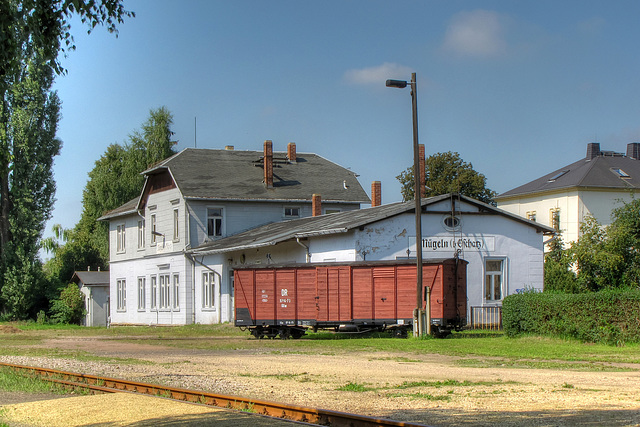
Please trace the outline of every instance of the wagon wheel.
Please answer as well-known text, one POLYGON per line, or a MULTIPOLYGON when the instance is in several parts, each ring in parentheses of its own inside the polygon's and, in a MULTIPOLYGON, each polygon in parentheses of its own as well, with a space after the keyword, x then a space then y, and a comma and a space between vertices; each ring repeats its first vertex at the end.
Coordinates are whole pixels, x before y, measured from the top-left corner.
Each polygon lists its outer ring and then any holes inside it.
POLYGON ((290 338, 291 336, 291 331, 288 329, 290 328, 280 328, 278 331, 279 338, 285 340, 290 338))

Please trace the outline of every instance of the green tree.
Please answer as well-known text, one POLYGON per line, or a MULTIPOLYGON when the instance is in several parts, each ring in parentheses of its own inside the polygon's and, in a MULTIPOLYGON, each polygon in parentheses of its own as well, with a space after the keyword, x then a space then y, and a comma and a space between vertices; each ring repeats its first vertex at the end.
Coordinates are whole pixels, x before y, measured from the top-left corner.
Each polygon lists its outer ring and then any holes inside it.
POLYGON ((134 131, 129 137, 129 142, 122 146, 118 144, 111 144, 89 173, 89 180, 83 192, 83 209, 81 218, 75 229, 77 239, 88 243, 99 250, 104 265, 108 263, 108 224, 96 220, 102 215, 139 196, 144 182, 144 177, 140 174, 150 166, 174 154, 175 141, 171 141, 173 118, 171 113, 165 106, 150 110, 148 119, 143 123, 141 131, 134 131))
MULTIPOLYGON (((432 155, 425 160, 425 171, 426 197, 435 196, 448 193, 458 193, 494 205, 493 199, 497 193, 486 187, 486 176, 474 170, 472 164, 464 161, 457 152, 446 152, 432 155)), ((396 177, 401 184, 401 192, 404 201, 412 200, 414 196, 414 180, 413 167, 410 167, 396 177)))
POLYGON ((84 296, 79 289, 77 284, 71 283, 61 290, 59 297, 52 301, 51 314, 51 319, 56 323, 81 324, 83 318, 86 312, 84 301, 84 296))
POLYGON ((572 268, 572 261, 571 254, 564 249, 564 244, 560 235, 550 242, 550 251, 545 255, 544 270, 544 291, 555 291, 571 293, 577 293, 582 291, 576 278, 575 273, 572 268))
POLYGON ((55 137, 59 116, 60 103, 56 93, 50 91, 53 81, 53 72, 36 52, 19 80, 15 82, 5 96, 5 107, 8 120, 5 124, 6 133, 2 135, 2 150, 11 153, 10 172, 4 179, 8 192, 3 199, 3 211, 6 215, 6 233, 9 240, 4 243, 0 266, 2 311, 11 318, 22 318, 29 315, 42 285, 41 264, 37 261, 40 239, 46 222, 50 217, 54 201, 55 187, 52 171, 53 159, 60 151, 61 141, 55 137))
POLYGON ((73 276, 73 271, 99 268, 107 270, 109 258, 108 248, 108 223, 96 220, 104 214, 139 196, 144 182, 144 177, 140 174, 150 166, 174 154, 171 127, 173 120, 171 112, 165 107, 150 110, 149 117, 143 124, 140 131, 134 131, 125 145, 111 144, 89 173, 89 179, 83 192, 83 208, 80 220, 72 230, 64 230, 59 226, 53 226, 57 239, 47 239, 45 248, 55 255, 46 263, 46 270, 52 285, 50 297, 73 276))
POLYGON ((55 187, 51 172, 53 157, 59 153, 60 141, 55 138, 59 116, 60 104, 56 94, 51 91, 54 75, 63 71, 58 60, 58 54, 74 48, 69 19, 76 14, 91 29, 102 23, 112 32, 116 31, 116 24, 134 14, 123 9, 120 0, 75 0, 0 0, 0 310, 9 318, 27 317, 37 304, 37 295, 41 295, 43 277, 37 252, 44 225, 50 214, 54 198, 55 187))

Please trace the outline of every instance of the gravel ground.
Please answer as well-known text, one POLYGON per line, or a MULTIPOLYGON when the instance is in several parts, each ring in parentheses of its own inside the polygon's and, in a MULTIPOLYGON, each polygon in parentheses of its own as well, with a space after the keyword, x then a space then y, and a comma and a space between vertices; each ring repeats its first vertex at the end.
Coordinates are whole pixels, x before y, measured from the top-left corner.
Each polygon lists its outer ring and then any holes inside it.
POLYGON ((640 365, 625 365, 630 371, 605 372, 562 370, 463 367, 455 358, 429 354, 409 356, 382 352, 314 355, 290 353, 275 354, 270 350, 207 351, 131 343, 110 339, 60 339, 47 342, 44 346, 80 350, 104 357, 139 359, 150 363, 133 363, 121 364, 38 357, 0 357, 0 361, 114 377, 260 399, 423 423, 436 426, 502 425, 507 426, 640 425, 640 365), (349 384, 356 384, 365 390, 353 391, 337 390, 349 384), (424 384, 405 388, 397 388, 403 384, 420 382, 424 384))

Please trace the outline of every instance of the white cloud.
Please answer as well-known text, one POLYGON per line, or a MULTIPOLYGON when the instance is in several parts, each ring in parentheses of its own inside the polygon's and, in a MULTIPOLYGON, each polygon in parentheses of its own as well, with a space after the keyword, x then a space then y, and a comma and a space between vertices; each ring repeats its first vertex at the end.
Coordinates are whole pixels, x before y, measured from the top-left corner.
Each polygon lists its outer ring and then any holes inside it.
POLYGON ((362 69, 352 69, 345 71, 344 78, 348 83, 357 84, 373 84, 384 85, 384 82, 388 79, 410 80, 412 69, 408 67, 393 63, 386 63, 386 62, 381 65, 362 69))
POLYGON ((507 43, 503 38, 504 26, 501 18, 498 13, 484 10, 469 11, 461 12, 453 17, 446 31, 443 47, 446 50, 457 54, 461 56, 468 56, 484 58, 500 56, 506 52, 507 43))

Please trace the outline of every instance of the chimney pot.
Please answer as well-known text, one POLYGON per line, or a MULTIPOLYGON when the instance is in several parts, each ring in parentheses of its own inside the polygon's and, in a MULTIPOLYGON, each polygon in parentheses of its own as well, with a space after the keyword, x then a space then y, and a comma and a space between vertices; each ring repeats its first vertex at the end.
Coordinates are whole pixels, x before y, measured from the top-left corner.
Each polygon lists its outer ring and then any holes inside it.
POLYGON ((294 142, 290 142, 287 147, 287 155, 290 162, 295 163, 296 163, 297 159, 296 152, 296 145, 294 142))
POLYGON ((379 181, 373 181, 371 187, 371 199, 372 203, 371 206, 374 207, 381 206, 381 182, 379 181))
POLYGON ((273 156, 272 141, 267 139, 264 143, 264 156, 263 160, 264 172, 264 183, 267 188, 273 188, 273 156))
POLYGON ((627 144, 627 154, 626 152, 627 157, 631 158, 635 160, 640 160, 640 143, 636 142, 632 143, 627 144))
POLYGON ((599 156, 600 154, 600 144, 598 143, 589 143, 587 146, 587 157, 586 155, 587 160, 591 160, 599 156))
POLYGON ((312 199, 312 216, 318 216, 322 215, 321 196, 320 194, 313 194, 312 199))

